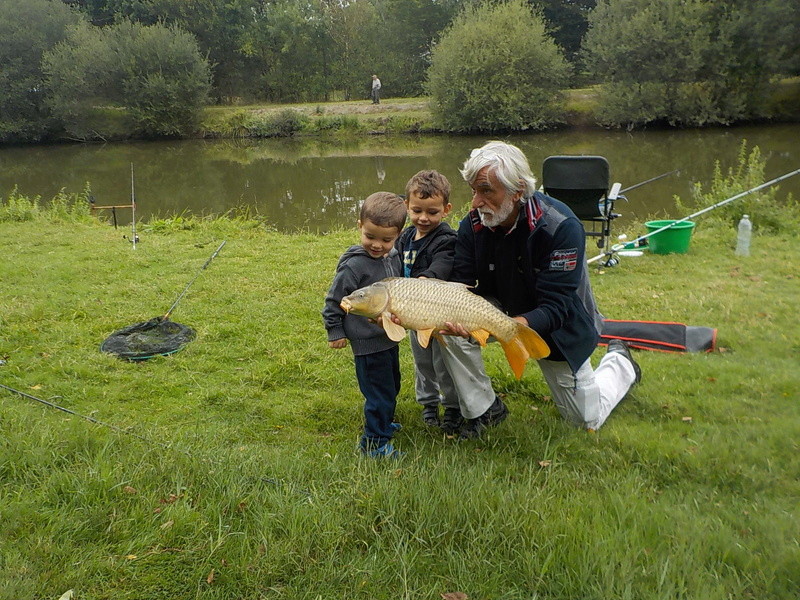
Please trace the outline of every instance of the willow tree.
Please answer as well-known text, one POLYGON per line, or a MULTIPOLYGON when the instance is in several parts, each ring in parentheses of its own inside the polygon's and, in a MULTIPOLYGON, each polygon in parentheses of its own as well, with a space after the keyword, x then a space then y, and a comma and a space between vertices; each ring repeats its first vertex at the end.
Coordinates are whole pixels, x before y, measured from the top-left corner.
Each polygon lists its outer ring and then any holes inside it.
POLYGON ((563 112, 563 97, 561 91, 569 76, 569 66, 560 49, 546 33, 543 18, 522 0, 513 0, 503 4, 486 4, 466 8, 453 22, 433 49, 432 64, 428 71, 427 90, 431 97, 433 117, 443 129, 456 132, 485 131, 518 131, 545 128, 561 121, 563 112))
POLYGON ((0 141, 35 141, 47 136, 51 122, 49 113, 44 104, 45 96, 45 78, 42 69, 42 56, 67 36, 69 27, 79 21, 79 17, 65 4, 48 0, 0 0, 0 141))

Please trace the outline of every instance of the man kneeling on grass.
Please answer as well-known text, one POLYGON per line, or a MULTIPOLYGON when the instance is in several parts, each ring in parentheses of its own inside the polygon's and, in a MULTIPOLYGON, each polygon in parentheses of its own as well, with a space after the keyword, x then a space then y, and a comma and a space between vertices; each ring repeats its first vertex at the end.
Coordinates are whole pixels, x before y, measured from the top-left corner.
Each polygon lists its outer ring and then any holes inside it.
MULTIPOLYGON (((501 142, 491 142, 473 151, 461 170, 462 176, 472 189, 471 211, 459 224, 451 280, 473 286, 475 293, 494 300, 504 312, 536 331, 549 345, 552 354, 538 363, 562 417, 573 425, 592 430, 600 428, 615 407, 641 377, 641 371, 623 340, 612 340, 597 369, 593 369, 589 359, 598 344, 602 321, 590 285, 585 258, 585 232, 579 220, 565 204, 536 190, 536 183, 524 154, 515 146, 501 142)), ((468 420, 461 433, 461 439, 479 437, 486 428, 505 420, 509 410, 494 391, 486 374, 478 344, 445 344, 443 357, 456 385, 468 379, 458 376, 458 369, 468 369, 472 379, 470 384, 457 390, 462 413, 468 420)), ((469 334, 460 323, 448 323, 449 330, 441 332, 468 338, 469 334)))

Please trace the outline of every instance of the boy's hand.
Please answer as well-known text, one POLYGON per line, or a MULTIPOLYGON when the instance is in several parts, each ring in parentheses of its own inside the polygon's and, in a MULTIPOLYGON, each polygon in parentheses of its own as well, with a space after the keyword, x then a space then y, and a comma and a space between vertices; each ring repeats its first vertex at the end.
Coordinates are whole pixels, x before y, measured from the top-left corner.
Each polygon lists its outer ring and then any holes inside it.
POLYGON ((347 345, 347 338, 342 338, 328 342, 330 348, 335 349, 344 349, 347 345))

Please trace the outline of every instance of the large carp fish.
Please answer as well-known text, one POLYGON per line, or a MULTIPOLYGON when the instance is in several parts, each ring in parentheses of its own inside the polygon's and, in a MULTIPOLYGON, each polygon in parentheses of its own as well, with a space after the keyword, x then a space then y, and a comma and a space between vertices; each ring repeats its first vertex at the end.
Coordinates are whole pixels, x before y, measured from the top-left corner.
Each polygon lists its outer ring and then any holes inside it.
POLYGON ((484 347, 490 335, 500 342, 510 366, 518 380, 521 376, 528 358, 538 359, 547 357, 550 352, 548 345, 535 331, 505 314, 485 299, 473 293, 463 284, 425 278, 411 278, 391 277, 359 289, 342 299, 340 306, 346 312, 375 319, 381 317, 381 323, 388 337, 394 341, 401 341, 405 336, 405 329, 416 330, 421 347, 427 347, 432 336, 437 337, 447 322, 460 324, 484 347), (404 325, 399 325, 390 319, 393 313, 404 325))

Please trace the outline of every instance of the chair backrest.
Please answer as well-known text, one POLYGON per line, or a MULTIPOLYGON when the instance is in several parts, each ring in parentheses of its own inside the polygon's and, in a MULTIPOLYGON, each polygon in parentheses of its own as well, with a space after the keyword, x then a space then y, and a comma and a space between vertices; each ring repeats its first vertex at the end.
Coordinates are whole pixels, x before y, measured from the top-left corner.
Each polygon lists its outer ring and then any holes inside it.
POLYGON ((610 212, 608 197, 610 178, 609 162, 602 156, 584 156, 562 155, 549 157, 544 160, 542 168, 542 184, 545 193, 567 204, 580 220, 606 220, 610 212))

